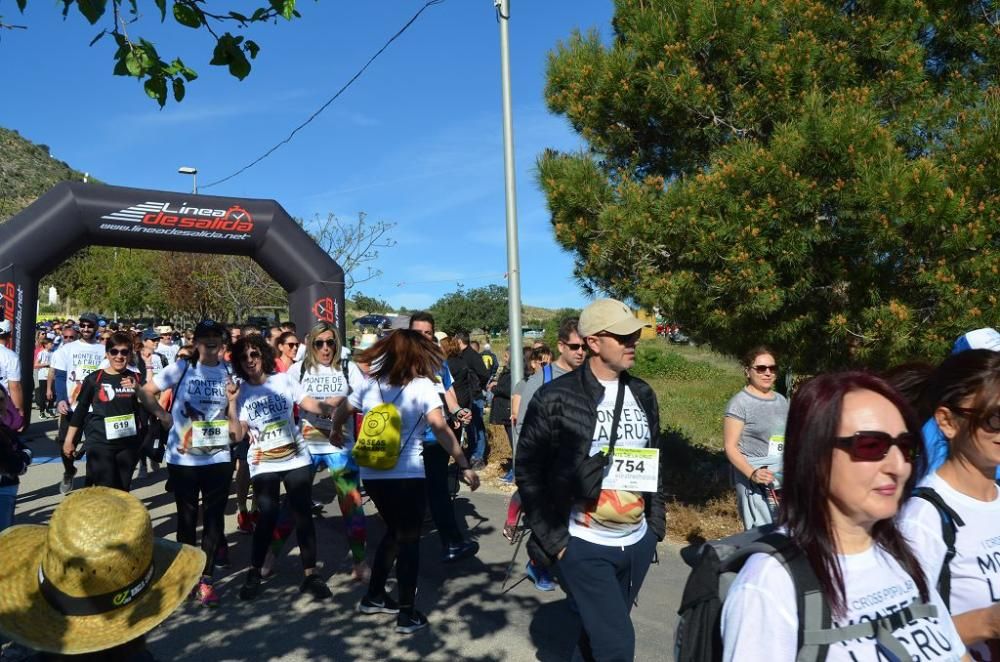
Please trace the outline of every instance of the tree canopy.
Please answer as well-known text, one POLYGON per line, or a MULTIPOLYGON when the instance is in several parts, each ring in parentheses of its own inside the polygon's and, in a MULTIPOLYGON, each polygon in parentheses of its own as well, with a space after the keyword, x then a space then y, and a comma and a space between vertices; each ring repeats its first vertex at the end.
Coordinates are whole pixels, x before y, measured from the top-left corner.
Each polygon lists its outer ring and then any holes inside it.
POLYGON ((573 35, 550 54, 546 98, 551 110, 566 117, 590 146, 581 153, 545 152, 538 160, 538 177, 547 199, 557 240, 575 255, 577 277, 585 287, 662 310, 698 338, 734 355, 759 342, 770 343, 802 372, 860 364, 879 367, 910 358, 939 356, 961 331, 994 324, 1000 279, 996 230, 1000 190, 1000 91, 996 88, 1000 14, 992 2, 918 1, 902 3, 831 2, 820 0, 617 0, 610 44, 595 33, 573 35))
POLYGON ((471 289, 467 291, 461 289, 440 298, 430 309, 435 318, 435 327, 449 333, 461 330, 470 331, 480 329, 489 333, 498 333, 508 328, 508 290, 498 285, 489 285, 484 287, 471 289))

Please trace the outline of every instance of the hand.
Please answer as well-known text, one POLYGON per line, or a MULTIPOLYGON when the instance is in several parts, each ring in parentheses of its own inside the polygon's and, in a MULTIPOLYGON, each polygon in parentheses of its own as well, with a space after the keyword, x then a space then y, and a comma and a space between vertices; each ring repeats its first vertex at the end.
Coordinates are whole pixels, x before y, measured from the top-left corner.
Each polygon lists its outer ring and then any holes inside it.
POLYGON ((46 398, 47 402, 50 402, 54 400, 54 392, 49 390, 50 391, 46 391, 46 398))
POLYGON ((340 448, 343 448, 344 444, 343 426, 332 428, 329 435, 329 439, 332 444, 340 448))
POLYGON ((72 458, 74 456, 75 450, 74 444, 70 440, 66 440, 63 445, 62 451, 64 456, 68 458, 72 458))
POLYGON ((171 429, 173 424, 173 421, 171 413, 165 410, 157 417, 157 418, 164 430, 167 431, 171 429))
POLYGON ((472 414, 470 408, 462 408, 455 412, 455 417, 461 424, 466 425, 470 424, 472 420, 472 414))
POLYGON ((68 402, 62 399, 57 405, 57 409, 60 414, 66 416, 70 414, 70 410, 68 402))
POLYGON ((228 401, 231 403, 236 401, 239 391, 239 385, 229 382, 226 387, 226 393, 228 401))
POLYGON ((762 467, 757 469, 752 473, 751 478, 752 481, 758 484, 767 485, 771 484, 774 480, 774 474, 766 467, 762 467))
POLYGON ((472 491, 476 491, 480 485, 480 480, 477 473, 470 468, 462 470, 461 480, 470 487, 472 491))

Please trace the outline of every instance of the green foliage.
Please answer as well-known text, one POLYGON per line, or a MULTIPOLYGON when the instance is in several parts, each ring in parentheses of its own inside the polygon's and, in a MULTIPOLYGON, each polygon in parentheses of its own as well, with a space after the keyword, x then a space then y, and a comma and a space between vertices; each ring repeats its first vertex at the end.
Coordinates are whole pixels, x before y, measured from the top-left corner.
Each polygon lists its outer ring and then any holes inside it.
POLYGON ((572 317, 578 318, 582 310, 571 308, 560 308, 554 312, 553 316, 546 320, 542 326, 544 334, 543 340, 554 352, 558 354, 558 349, 557 345, 558 339, 558 329, 563 320, 572 317))
POLYGON ((591 147, 585 154, 544 153, 538 160, 539 180, 547 197, 557 241, 576 255, 576 276, 586 287, 662 310, 697 338, 730 355, 763 341, 774 346, 800 373, 860 364, 880 368, 902 360, 940 357, 955 336, 967 329, 995 324, 1000 276, 996 230, 1000 213, 1000 92, 995 85, 1000 37, 988 9, 944 3, 833 3, 820 0, 616 0, 613 43, 603 44, 596 34, 575 34, 550 55, 546 95, 550 109, 565 116, 591 147))
POLYGON ((496 285, 490 285, 485 287, 472 289, 467 291, 460 289, 441 298, 430 309, 435 318, 435 324, 438 329, 450 333, 460 330, 472 331, 479 329, 492 335, 508 328, 508 292, 506 288, 496 285))
POLYGON ((635 364, 633 371, 640 377, 657 377, 683 381, 712 380, 724 375, 725 371, 706 363, 687 359, 679 353, 670 351, 661 342, 649 343, 642 342, 637 346, 635 364))
POLYGON ((358 292, 352 296, 353 307, 368 314, 375 313, 383 313, 392 311, 391 306, 385 301, 374 297, 370 297, 358 292))
MULTIPOLYGON (((168 87, 176 102, 182 101, 185 94, 185 84, 197 79, 197 73, 178 58, 168 61, 161 58, 152 42, 135 35, 136 29, 132 26, 144 17, 139 8, 139 0, 110 0, 111 13, 108 0, 61 0, 63 16, 67 18, 74 6, 89 24, 94 25, 103 19, 108 25, 90 41, 91 47, 110 33, 113 37, 117 48, 113 55, 115 75, 130 76, 142 81, 145 93, 163 107, 167 101, 168 87)), ((225 32, 218 34, 215 28, 220 25, 234 24, 243 31, 259 23, 274 22, 280 17, 288 21, 301 16, 296 10, 296 0, 269 0, 266 5, 255 8, 249 13, 234 11, 209 12, 205 0, 172 0, 170 15, 179 26, 204 31, 216 42, 210 64, 227 67, 231 75, 242 80, 252 71, 250 62, 260 52, 260 46, 242 35, 225 32)), ((167 21, 167 0, 154 0, 161 24, 167 21)), ((28 0, 17 0, 18 9, 23 13, 28 0)))

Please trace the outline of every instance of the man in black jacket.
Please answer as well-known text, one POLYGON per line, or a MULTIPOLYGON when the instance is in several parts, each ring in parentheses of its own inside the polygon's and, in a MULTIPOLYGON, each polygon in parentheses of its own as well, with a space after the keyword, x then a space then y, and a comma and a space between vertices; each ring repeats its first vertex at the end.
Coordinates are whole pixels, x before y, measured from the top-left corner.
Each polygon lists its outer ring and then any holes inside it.
POLYGON ((475 441, 470 459, 472 468, 477 471, 482 470, 485 466, 487 446, 487 438, 484 417, 485 399, 484 392, 488 383, 490 374, 481 357, 470 345, 469 333, 460 330, 453 336, 459 345, 461 352, 459 356, 463 359, 474 374, 476 383, 472 385, 472 395, 471 408, 473 417, 471 430, 475 441))
POLYGON ((665 511, 657 397, 647 383, 626 372, 634 364, 636 343, 644 326, 622 302, 604 298, 589 305, 580 316, 578 329, 591 356, 580 369, 559 377, 538 391, 528 406, 516 453, 515 476, 531 538, 528 543, 537 558, 548 558, 567 592, 575 599, 583 625, 579 646, 585 660, 632 661, 635 653, 635 635, 629 614, 653 557, 656 543, 665 536, 665 511), (597 498, 585 498, 582 464, 601 450, 610 457, 597 498))

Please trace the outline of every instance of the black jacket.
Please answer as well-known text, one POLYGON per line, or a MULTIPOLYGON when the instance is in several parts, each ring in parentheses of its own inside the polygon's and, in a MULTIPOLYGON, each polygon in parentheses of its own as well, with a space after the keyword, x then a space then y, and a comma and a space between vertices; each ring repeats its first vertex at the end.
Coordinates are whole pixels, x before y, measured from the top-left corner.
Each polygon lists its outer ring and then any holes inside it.
MULTIPOLYGON (((574 499, 575 476, 578 465, 588 457, 597 420, 596 407, 603 398, 604 388, 595 377, 587 362, 579 369, 561 376, 541 388, 530 401, 516 449, 515 478, 522 504, 525 519, 533 534, 528 544, 552 561, 569 542, 568 522, 574 499)), ((649 448, 660 448, 661 440, 657 399, 653 391, 646 382, 625 372, 620 376, 624 384, 631 388, 637 402, 646 415, 650 432, 649 448)), ((665 505, 663 481, 665 457, 661 451, 658 491, 645 497, 645 516, 649 527, 660 541, 665 537, 665 505)))
POLYGON ((473 383, 478 383, 478 379, 465 362, 460 355, 457 355, 448 357, 446 362, 453 381, 453 387, 459 406, 466 408, 471 406, 472 398, 472 387, 473 383))
POLYGON ((490 424, 509 424, 511 413, 511 374, 508 368, 504 367, 497 378, 492 390, 493 396, 490 412, 490 424))
MULTIPOLYGON (((489 380, 490 374, 489 370, 478 353, 468 345, 459 355, 476 375, 478 379, 478 391, 484 391, 489 380)), ((473 398, 481 397, 474 393, 473 398)))
POLYGON ((18 436, 15 432, 0 424, 0 488, 19 484, 19 476, 26 471, 32 460, 32 454, 30 450, 18 436))

